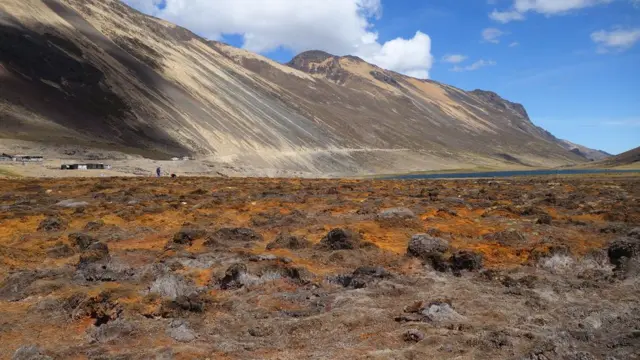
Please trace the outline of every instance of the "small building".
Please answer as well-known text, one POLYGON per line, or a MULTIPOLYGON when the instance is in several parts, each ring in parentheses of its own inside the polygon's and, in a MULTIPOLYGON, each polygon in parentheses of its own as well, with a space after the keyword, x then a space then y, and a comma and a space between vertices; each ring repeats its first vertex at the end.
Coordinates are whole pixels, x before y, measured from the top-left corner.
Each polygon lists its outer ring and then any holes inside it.
POLYGON ((62 164, 61 166, 61 170, 107 170, 111 169, 111 165, 107 165, 100 163, 88 163, 86 164, 62 164))
POLYGON ((15 155, 14 157, 14 161, 19 162, 40 162, 44 161, 44 156, 36 155, 15 155))
POLYGON ((43 162, 44 160, 44 156, 38 155, 12 155, 4 153, 0 156, 1 161, 25 162, 43 162))

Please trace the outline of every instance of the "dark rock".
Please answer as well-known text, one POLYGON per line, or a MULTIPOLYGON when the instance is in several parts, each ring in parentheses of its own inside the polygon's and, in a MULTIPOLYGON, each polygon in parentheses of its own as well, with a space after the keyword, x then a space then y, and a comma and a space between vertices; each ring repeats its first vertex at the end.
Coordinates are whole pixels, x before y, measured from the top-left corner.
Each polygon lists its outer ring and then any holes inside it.
POLYGON ((74 255, 74 250, 68 245, 61 242, 57 242, 55 246, 47 250, 47 256, 51 258, 66 258, 74 255))
POLYGON ((458 215, 456 211, 451 209, 445 208, 439 208, 437 211, 437 215, 441 217, 446 216, 448 216, 457 217, 458 215))
POLYGON ((262 326, 251 327, 248 331, 249 334, 254 337, 264 337, 268 336, 272 334, 274 330, 270 327, 261 325, 262 326))
POLYGON ((105 224, 103 220, 99 219, 100 220, 91 221, 86 224, 84 228, 84 231, 96 231, 102 228, 105 224))
POLYGON ((27 346, 23 346, 17 349, 10 360, 53 360, 53 357, 47 356, 43 350, 34 345, 29 345, 27 346))
POLYGON ((0 300, 9 301, 19 301, 34 295, 46 295, 60 288, 67 281, 71 274, 65 269, 42 269, 40 270, 27 270, 9 274, 0 284, 0 300))
POLYGON ((97 240, 91 236, 87 234, 83 233, 73 233, 68 235, 68 239, 73 245, 75 247, 82 251, 84 251, 88 249, 90 245, 96 242, 97 242, 97 240))
POLYGON ((237 263, 232 265, 226 270, 225 275, 220 281, 220 287, 225 290, 236 289, 242 287, 241 277, 247 273, 247 268, 245 264, 237 263))
POLYGON ((384 267, 378 266, 374 267, 370 267, 366 266, 367 267, 361 267, 356 269, 352 274, 357 277, 362 276, 366 276, 376 278, 389 278, 392 276, 384 267))
POLYGON ((318 245, 318 248, 326 250, 350 250, 358 248, 362 246, 362 242, 360 234, 353 232, 349 230, 341 229, 337 228, 332 230, 322 239, 318 245))
POLYGON ((486 340, 492 348, 500 349, 504 347, 510 347, 513 345, 510 339, 507 334, 503 331, 492 331, 486 335, 486 340))
POLYGON ((328 279, 348 288, 358 289, 367 287, 368 284, 376 280, 391 278, 393 275, 381 266, 375 267, 361 267, 357 269, 350 275, 341 275, 328 279))
POLYGON ((306 239, 307 238, 295 236, 285 232, 278 234, 275 240, 269 243, 266 247, 267 250, 280 249, 284 249, 297 250, 307 248, 311 246, 311 242, 306 239))
POLYGON ((218 230, 209 236, 205 242, 205 246, 214 246, 221 243, 223 244, 227 242, 255 242, 263 240, 263 236, 251 229, 247 228, 223 228, 218 230))
POLYGON ((551 225, 552 221, 553 220, 551 216, 547 214, 543 214, 539 216, 536 222, 536 224, 538 224, 551 225))
POLYGON ((39 223, 38 230, 41 231, 52 232, 56 231, 60 231, 66 229, 67 225, 67 223, 58 217, 48 217, 43 220, 39 223))
POLYGON ((472 271, 482 269, 483 258, 482 254, 471 251, 458 251, 451 256, 450 260, 452 269, 455 271, 466 270, 472 271))
POLYGON ((173 242, 177 244, 188 245, 192 245, 193 241, 194 241, 203 237, 206 235, 206 231, 202 229, 192 228, 183 228, 173 236, 173 242))
POLYGON ((484 235, 483 240, 495 242, 503 246, 516 246, 528 243, 527 242, 527 238, 524 234, 519 231, 515 229, 510 229, 503 231, 484 235))
POLYGON ((95 242, 90 244, 80 258, 79 264, 87 264, 100 261, 100 260, 104 260, 109 258, 109 250, 107 245, 103 243, 99 242, 95 242))
POLYGON ((403 335, 403 337, 404 341, 409 342, 418 342, 422 341, 425 337, 423 333, 415 329, 411 329, 406 331, 403 335))
POLYGON ((283 263, 278 263, 262 269, 260 273, 260 276, 264 277, 270 274, 278 274, 282 277, 291 280, 300 284, 309 284, 314 277, 314 274, 313 274, 303 267, 294 267, 282 264, 283 263))
POLYGON ((640 227, 637 227, 630 230, 627 235, 628 237, 633 238, 640 240, 640 227))
POLYGON ((98 327, 115 320, 121 316, 123 310, 121 305, 118 302, 115 295, 109 291, 105 291, 93 297, 88 297, 84 294, 75 294, 65 300, 66 308, 71 310, 72 319, 79 319, 85 317, 89 317, 95 320, 94 325, 98 327))
POLYGON ((161 313, 163 317, 174 317, 182 315, 184 312, 201 313, 205 311, 206 305, 206 301, 204 297, 200 294, 192 294, 187 296, 183 295, 178 297, 174 300, 168 300, 164 302, 161 308, 161 313))
POLYGON ((612 242, 609 246, 607 251, 610 262, 618 268, 626 261, 625 258, 628 259, 638 256, 640 253, 640 239, 628 237, 629 238, 620 238, 612 242))

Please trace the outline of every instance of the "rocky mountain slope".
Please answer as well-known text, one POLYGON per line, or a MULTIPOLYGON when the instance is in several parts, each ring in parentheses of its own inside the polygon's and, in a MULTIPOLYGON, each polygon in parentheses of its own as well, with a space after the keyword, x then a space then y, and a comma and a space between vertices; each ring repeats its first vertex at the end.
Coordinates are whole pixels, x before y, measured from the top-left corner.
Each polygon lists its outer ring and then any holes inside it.
POLYGON ((640 147, 636 148, 623 153, 604 160, 597 163, 599 166, 606 167, 631 166, 635 166, 640 165, 640 147))
POLYGON ((601 150, 592 149, 584 146, 573 143, 567 140, 561 140, 561 145, 566 148, 566 149, 586 158, 591 161, 597 161, 606 159, 614 155, 601 150))
POLYGON ((183 28, 142 14, 115 0, 3 0, 0 7, 0 137, 113 149, 158 158, 188 154, 212 161, 264 169, 290 170, 312 174, 352 174, 402 172, 480 166, 552 166, 581 163, 585 158, 566 150, 553 136, 531 123, 523 106, 505 100, 492 92, 476 91, 468 92, 432 81, 422 81, 379 68, 355 57, 338 57, 317 51, 300 54, 287 65, 220 43, 205 40, 183 28))

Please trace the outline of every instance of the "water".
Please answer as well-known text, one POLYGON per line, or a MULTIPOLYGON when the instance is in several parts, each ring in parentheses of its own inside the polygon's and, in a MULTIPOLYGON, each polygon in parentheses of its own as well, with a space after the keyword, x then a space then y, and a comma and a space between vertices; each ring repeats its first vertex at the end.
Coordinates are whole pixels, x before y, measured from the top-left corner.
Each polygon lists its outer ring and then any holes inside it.
POLYGON ((478 178, 499 178, 519 176, 530 176, 553 175, 573 175, 596 174, 615 174, 640 173, 640 170, 614 170, 592 169, 574 169, 558 170, 548 169, 546 170, 532 170, 510 171, 477 172, 465 173, 447 173, 413 174, 396 176, 387 178, 388 179, 455 179, 478 178))

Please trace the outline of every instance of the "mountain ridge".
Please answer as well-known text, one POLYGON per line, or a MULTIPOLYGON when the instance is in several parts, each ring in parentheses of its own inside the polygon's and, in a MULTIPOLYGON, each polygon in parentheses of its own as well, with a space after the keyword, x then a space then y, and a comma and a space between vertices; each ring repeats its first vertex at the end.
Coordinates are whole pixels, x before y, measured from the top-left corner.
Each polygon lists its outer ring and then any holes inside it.
POLYGON ((26 0, 7 0, 0 5, 3 15, 0 25, 0 76, 6 86, 0 87, 0 115, 7 120, 0 130, 0 137, 55 143, 71 141, 93 146, 133 148, 160 158, 188 154, 212 161, 263 169, 282 169, 313 174, 350 174, 383 173, 479 166, 557 166, 585 162, 584 158, 565 149, 531 122, 523 106, 509 102, 490 92, 469 92, 430 80, 420 80, 380 68, 354 56, 334 56, 325 52, 301 53, 286 65, 219 42, 206 40, 184 28, 143 14, 116 0, 26 0))

